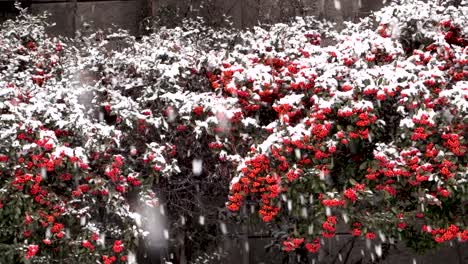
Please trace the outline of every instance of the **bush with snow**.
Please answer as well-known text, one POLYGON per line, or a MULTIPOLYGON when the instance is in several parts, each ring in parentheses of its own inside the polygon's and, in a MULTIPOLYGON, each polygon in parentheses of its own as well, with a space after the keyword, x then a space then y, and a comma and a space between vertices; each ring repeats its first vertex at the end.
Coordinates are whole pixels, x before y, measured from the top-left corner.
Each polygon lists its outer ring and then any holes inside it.
MULTIPOLYGON (((183 219, 206 213, 219 218, 218 211, 205 212, 192 203, 200 198, 199 193, 228 196, 227 209, 233 217, 248 202, 267 225, 271 228, 280 248, 288 252, 318 252, 323 240, 335 236, 337 226, 343 224, 355 236, 370 239, 402 239, 415 248, 423 250, 454 239, 466 242, 467 165, 468 45, 467 3, 456 8, 416 2, 389 6, 356 24, 348 24, 342 32, 334 32, 332 25, 307 18, 248 31, 214 30, 192 20, 175 29, 164 28, 138 41, 123 32, 107 34, 99 32, 80 40, 66 41, 45 35, 43 19, 23 13, 19 19, 7 22, 0 27, 1 144, 0 159, 0 247, 4 253, 0 259, 7 263, 28 260, 34 263, 53 263, 58 259, 84 263, 125 263, 145 233, 145 217, 134 213, 142 208, 160 206, 155 190, 166 190, 168 213, 183 219), (334 45, 320 45, 324 37, 334 45), (183 189, 183 196, 170 196, 183 189)), ((173 238, 180 225, 173 223, 169 237, 173 238)))

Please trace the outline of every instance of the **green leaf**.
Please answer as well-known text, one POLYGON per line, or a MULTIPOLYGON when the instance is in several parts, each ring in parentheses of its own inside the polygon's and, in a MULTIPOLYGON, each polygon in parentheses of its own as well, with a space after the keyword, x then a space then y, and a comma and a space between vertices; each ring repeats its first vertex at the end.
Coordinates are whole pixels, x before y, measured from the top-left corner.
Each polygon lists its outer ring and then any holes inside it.
POLYGON ((368 165, 368 162, 366 161, 360 164, 362 165, 359 166, 359 170, 363 170, 367 169, 368 165))

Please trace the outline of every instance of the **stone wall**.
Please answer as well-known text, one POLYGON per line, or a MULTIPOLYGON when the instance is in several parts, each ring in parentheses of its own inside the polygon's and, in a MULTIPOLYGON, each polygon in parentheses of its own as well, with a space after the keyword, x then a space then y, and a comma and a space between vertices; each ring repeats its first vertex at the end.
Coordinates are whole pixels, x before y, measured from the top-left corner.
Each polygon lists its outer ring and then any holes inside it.
POLYGON ((268 236, 268 229, 262 225, 249 225, 250 229, 240 226, 229 226, 224 244, 220 246, 224 254, 214 254, 207 252, 207 256, 226 256, 224 257, 211 259, 207 257, 205 262, 201 261, 198 263, 205 263, 212 264, 216 263, 235 264, 292 264, 296 263, 311 264, 369 264, 373 263, 388 264, 461 264, 468 263, 468 243, 463 243, 455 241, 447 243, 436 249, 430 250, 422 254, 418 254, 401 242, 390 244, 388 240, 383 243, 379 238, 373 241, 367 240, 362 238, 356 238, 345 232, 340 232, 333 238, 324 240, 321 249, 317 255, 309 255, 308 261, 299 262, 292 258, 288 258, 288 254, 283 254, 275 250, 271 252, 266 252, 265 247, 270 243, 272 238, 268 236))
POLYGON ((73 36, 75 31, 83 29, 83 27, 89 25, 100 29, 115 28, 123 28, 128 30, 133 34, 138 34, 138 25, 142 17, 141 13, 143 1, 137 0, 98 1, 72 1, 54 0, 50 1, 34 0, 30 6, 31 13, 42 13, 45 11, 51 14, 48 21, 56 24, 48 30, 53 34, 58 34, 66 36, 73 36))
MULTIPOLYGON (((188 1, 166 0, 151 0, 152 14, 157 15, 160 10, 165 8, 179 11, 183 14, 189 14, 190 12, 197 12, 197 14, 212 21, 220 19, 224 13, 231 18, 235 26, 240 28, 249 27, 256 25, 260 22, 267 23, 281 22, 296 16, 316 16, 340 22, 357 18, 360 13, 360 4, 363 0, 291 0, 287 1, 281 0, 239 0, 235 1, 217 0, 194 0, 188 1)), ((372 9, 377 9, 382 6, 382 1, 376 0, 372 4, 372 9)))
MULTIPOLYGON (((234 1, 222 0, 101 0, 97 1, 81 0, 25 0, 22 5, 29 6, 32 13, 41 13, 45 11, 50 13, 49 21, 57 25, 49 29, 51 33, 69 36, 73 36, 76 30, 82 29, 84 24, 90 24, 98 28, 105 29, 114 26, 127 29, 134 35, 138 35, 144 32, 140 26, 143 19, 147 17, 162 18, 168 24, 182 18, 198 16, 204 17, 206 21, 216 25, 224 21, 223 14, 229 17, 237 28, 251 27, 260 23, 267 23, 282 22, 296 16, 313 15, 340 23, 346 20, 352 20, 379 8, 383 5, 381 0, 250 0, 238 0, 234 1)), ((12 6, 13 0, 0 0, 0 20, 11 17, 14 13, 12 6)))

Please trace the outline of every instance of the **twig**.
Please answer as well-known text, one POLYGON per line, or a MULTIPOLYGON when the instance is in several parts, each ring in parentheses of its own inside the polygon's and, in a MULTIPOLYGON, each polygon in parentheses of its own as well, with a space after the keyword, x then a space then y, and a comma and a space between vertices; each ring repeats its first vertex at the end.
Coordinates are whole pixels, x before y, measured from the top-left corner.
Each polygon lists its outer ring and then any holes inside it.
MULTIPOLYGON (((353 237, 353 239, 349 241, 342 247, 340 249, 333 260, 332 263, 336 263, 336 259, 337 260, 339 255, 348 245, 348 244, 352 243, 352 246, 354 245, 355 237, 353 237)), ((352 247, 351 248, 352 251, 352 247)))
POLYGON ((346 264, 354 247, 355 242, 356 238, 354 237, 353 237, 351 245, 349 251, 348 251, 345 259, 343 263, 346 264))

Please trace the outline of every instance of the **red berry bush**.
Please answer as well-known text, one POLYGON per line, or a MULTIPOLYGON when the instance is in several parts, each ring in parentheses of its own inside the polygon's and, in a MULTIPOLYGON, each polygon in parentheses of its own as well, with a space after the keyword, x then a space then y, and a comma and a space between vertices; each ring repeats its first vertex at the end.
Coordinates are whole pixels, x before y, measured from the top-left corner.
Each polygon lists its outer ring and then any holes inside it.
POLYGON ((215 88, 238 97, 247 117, 262 108, 273 109, 276 114, 264 128, 264 137, 256 136, 258 142, 240 162, 236 176, 232 182, 228 206, 235 213, 247 201, 256 201, 259 216, 273 228, 281 224, 278 234, 283 241, 283 249, 288 252, 303 247, 313 254, 321 245, 311 246, 317 239, 335 237, 338 221, 348 226, 354 236, 375 239, 377 233, 382 241, 395 238, 404 240, 419 251, 450 240, 467 241, 466 219, 467 125, 468 74, 465 20, 461 19, 466 8, 443 7, 419 3, 401 6, 392 5, 374 14, 375 20, 367 19, 358 24, 351 25, 340 34, 335 36, 336 45, 323 47, 307 39, 312 33, 296 29, 278 41, 275 35, 257 37, 247 61, 244 54, 231 53, 229 65, 225 65, 213 84, 215 88), (372 21, 379 23, 377 30, 369 30, 372 21))
MULTIPOLYGON (((216 228, 220 220, 239 219, 239 212, 251 211, 249 218, 259 218, 270 228, 279 248, 287 252, 317 253, 324 241, 342 231, 367 240, 402 240, 417 250, 425 250, 447 241, 468 239, 466 224, 467 187, 468 34, 468 6, 464 2, 457 8, 442 5, 406 3, 387 7, 358 23, 350 23, 340 32, 335 31, 332 24, 306 18, 290 23, 243 31, 208 28, 198 21, 187 21, 177 28, 159 28, 157 32, 137 41, 123 31, 82 35, 73 40, 53 38, 44 33, 44 19, 22 12, 18 20, 5 22, 0 28, 1 143, 0 156, 0 236, 1 262, 57 263, 64 260, 73 263, 133 263, 136 249, 147 236, 150 217, 141 212, 163 210, 171 221, 163 236, 172 243, 178 243, 175 238, 188 232, 183 226, 189 221, 216 228), (218 208, 196 204, 207 196, 218 208), (227 206, 216 204, 214 197, 225 197, 227 206)), ((219 242, 226 230, 205 236, 206 228, 191 226, 200 239, 191 246, 198 251, 207 250, 206 244, 219 242)))

